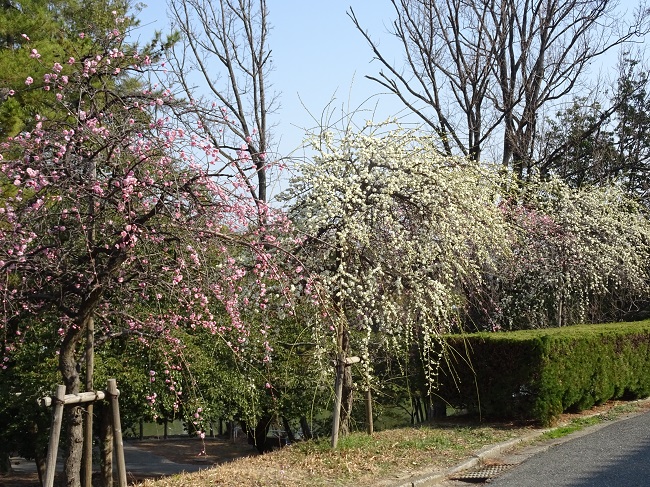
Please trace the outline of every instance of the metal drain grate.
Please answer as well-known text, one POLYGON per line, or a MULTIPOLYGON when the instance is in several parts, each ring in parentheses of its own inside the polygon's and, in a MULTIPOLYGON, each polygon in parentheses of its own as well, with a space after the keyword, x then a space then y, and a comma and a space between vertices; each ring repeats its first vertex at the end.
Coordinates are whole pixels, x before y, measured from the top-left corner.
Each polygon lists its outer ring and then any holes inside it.
POLYGON ((496 464, 482 467, 478 470, 463 472, 451 478, 453 480, 478 483, 487 481, 489 479, 497 476, 506 470, 514 466, 514 464, 496 464))

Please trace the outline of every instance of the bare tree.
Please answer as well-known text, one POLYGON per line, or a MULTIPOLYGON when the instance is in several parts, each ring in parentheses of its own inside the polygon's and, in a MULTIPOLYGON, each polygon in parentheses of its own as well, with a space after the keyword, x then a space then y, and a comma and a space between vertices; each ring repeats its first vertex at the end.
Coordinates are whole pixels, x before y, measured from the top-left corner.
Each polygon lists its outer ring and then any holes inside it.
POLYGON ((391 32, 401 44, 405 55, 404 68, 395 66, 383 55, 377 42, 363 28, 353 9, 348 12, 357 29, 363 34, 383 68, 377 76, 369 76, 398 97, 439 135, 444 153, 460 153, 478 160, 487 148, 498 152, 502 162, 522 174, 533 165, 538 123, 545 110, 583 85, 590 64, 598 57, 620 45, 641 39, 648 31, 649 15, 644 5, 639 5, 629 23, 622 22, 617 0, 391 0, 396 14, 391 32))
POLYGON ((650 72, 648 66, 641 63, 639 53, 624 53, 617 66, 618 74, 615 87, 604 102, 608 108, 604 109, 601 103, 591 101, 586 97, 577 97, 569 104, 557 112, 554 118, 548 120, 540 141, 540 162, 538 166, 541 174, 555 173, 573 186, 579 187, 584 184, 599 185, 617 181, 625 188, 628 194, 647 204, 650 193, 650 135, 647 130, 650 120, 650 72))
POLYGON ((177 114, 190 130, 196 130, 209 139, 223 162, 223 171, 234 170, 247 177, 248 190, 259 203, 265 203, 267 198, 270 149, 268 115, 275 107, 275 96, 267 92, 271 60, 268 40, 269 28, 266 0, 169 0, 169 10, 173 27, 180 32, 182 40, 171 53, 174 77, 188 101, 177 114))

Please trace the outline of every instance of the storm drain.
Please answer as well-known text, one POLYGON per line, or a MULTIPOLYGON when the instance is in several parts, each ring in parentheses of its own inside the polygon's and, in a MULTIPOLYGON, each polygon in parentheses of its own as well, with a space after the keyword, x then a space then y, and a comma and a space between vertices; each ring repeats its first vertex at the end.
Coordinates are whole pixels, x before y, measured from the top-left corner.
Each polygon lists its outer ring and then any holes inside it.
POLYGON ((478 470, 461 472, 450 479, 454 480, 475 483, 485 482, 490 479, 495 477, 514 466, 514 464, 496 464, 482 467, 478 470))

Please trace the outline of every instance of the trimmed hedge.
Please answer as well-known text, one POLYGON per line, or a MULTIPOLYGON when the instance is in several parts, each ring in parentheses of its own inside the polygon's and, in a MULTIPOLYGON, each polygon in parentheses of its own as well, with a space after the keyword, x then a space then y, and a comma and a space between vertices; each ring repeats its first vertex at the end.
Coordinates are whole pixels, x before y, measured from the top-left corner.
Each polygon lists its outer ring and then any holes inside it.
POLYGON ((575 326, 559 328, 495 333, 479 333, 446 337, 447 359, 440 371, 439 396, 451 406, 479 412, 482 416, 503 419, 532 419, 548 425, 561 413, 586 409, 610 399, 631 399, 650 396, 650 320, 640 322, 575 326))

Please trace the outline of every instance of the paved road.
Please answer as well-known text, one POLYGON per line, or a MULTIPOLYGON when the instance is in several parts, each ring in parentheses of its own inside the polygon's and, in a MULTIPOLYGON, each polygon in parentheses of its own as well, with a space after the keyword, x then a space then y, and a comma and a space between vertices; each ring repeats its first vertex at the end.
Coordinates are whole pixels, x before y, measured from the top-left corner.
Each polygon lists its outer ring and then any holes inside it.
MULTIPOLYGON (((164 476, 184 472, 194 472, 202 469, 209 468, 210 465, 190 464, 184 464, 176 463, 163 457, 141 449, 131 442, 124 442, 125 461, 127 469, 127 474, 139 474, 154 477, 164 476)), ((27 474, 36 472, 36 466, 34 462, 19 458, 12 458, 12 468, 15 473, 20 474, 27 474)), ((59 450, 59 461, 57 461, 57 471, 63 471, 63 459, 59 450)), ((117 468, 114 462, 114 474, 117 475, 117 468)))
POLYGON ((496 487, 541 487, 646 487, 650 485, 650 412, 626 420, 613 423, 589 434, 578 437, 533 456, 518 466, 491 480, 488 485, 496 487))
MULTIPOLYGON (((161 456, 142 450, 135 445, 129 442, 124 442, 124 450, 127 473, 133 473, 144 474, 154 477, 176 474, 182 472, 194 472, 204 469, 209 468, 209 465, 186 464, 176 463, 161 456)), ((116 464, 113 469, 117 469, 116 464)))

